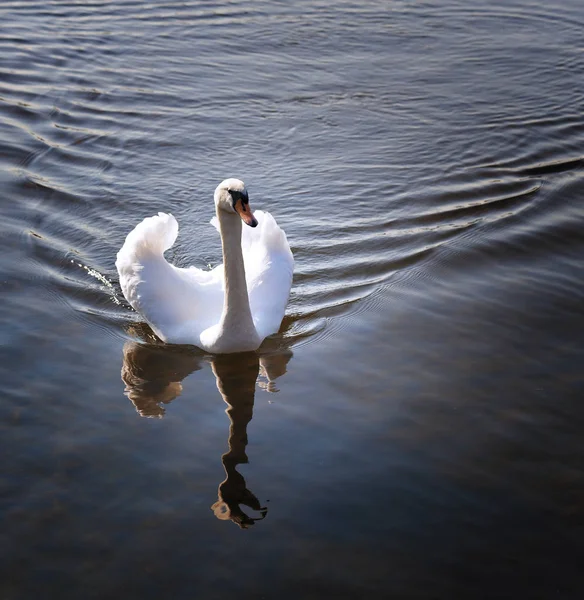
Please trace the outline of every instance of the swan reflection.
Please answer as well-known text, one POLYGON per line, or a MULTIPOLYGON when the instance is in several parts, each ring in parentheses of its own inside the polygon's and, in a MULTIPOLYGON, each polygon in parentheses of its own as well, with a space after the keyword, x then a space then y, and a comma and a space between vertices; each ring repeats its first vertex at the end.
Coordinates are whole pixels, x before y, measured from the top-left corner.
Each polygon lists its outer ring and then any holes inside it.
POLYGON ((211 508, 218 519, 232 521, 242 528, 247 528, 266 516, 267 510, 247 487, 244 477, 236 469, 237 465, 247 463, 247 425, 252 420, 256 383, 268 391, 276 391, 275 380, 286 372, 286 367, 293 353, 287 349, 268 349, 260 355, 254 352, 211 356, 185 351, 185 348, 133 342, 126 342, 123 353, 122 379, 126 385, 125 393, 142 417, 163 418, 166 405, 182 393, 182 381, 191 373, 202 368, 208 361, 216 378, 217 388, 227 406, 226 412, 230 420, 228 451, 220 457, 227 477, 218 487, 218 499, 211 508), (251 517, 243 510, 242 505, 256 512, 257 516, 251 517))

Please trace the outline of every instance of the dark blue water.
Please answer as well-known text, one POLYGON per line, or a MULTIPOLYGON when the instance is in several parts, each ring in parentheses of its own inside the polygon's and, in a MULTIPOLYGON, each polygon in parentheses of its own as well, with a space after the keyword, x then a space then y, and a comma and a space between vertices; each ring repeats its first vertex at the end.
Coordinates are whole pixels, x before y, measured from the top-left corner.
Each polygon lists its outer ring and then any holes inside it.
POLYGON ((38 598, 433 598, 582 598, 584 588, 580 557, 584 548, 584 337, 584 7, 569 0, 546 6, 533 2, 249 2, 21 1, 0 3, 0 440, 0 596, 7 600, 38 598), (211 225, 213 188, 229 175, 246 181, 254 207, 271 211, 286 232, 296 259, 292 296, 281 331, 252 355, 211 357, 191 347, 164 347, 128 306, 117 283, 114 256, 134 224, 160 210, 172 212, 181 224, 179 239, 168 257, 179 265, 214 266, 221 261, 219 238, 211 225))

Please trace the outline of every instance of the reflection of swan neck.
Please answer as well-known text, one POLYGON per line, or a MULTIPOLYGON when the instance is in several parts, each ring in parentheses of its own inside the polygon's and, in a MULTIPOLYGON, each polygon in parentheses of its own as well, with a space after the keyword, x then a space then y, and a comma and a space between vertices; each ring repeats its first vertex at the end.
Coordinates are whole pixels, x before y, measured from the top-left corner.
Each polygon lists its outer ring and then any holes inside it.
POLYGON ((253 339, 257 337, 252 318, 249 302, 241 243, 242 222, 238 215, 229 213, 217 207, 217 216, 221 234, 225 281, 225 297, 221 323, 224 330, 247 332, 253 335, 253 339))
POLYGON ((255 389, 259 368, 259 361, 257 356, 251 352, 247 354, 232 355, 228 357, 218 357, 213 361, 212 366, 216 379, 217 388, 227 406, 226 412, 230 420, 229 443, 229 451, 222 456, 224 463, 228 462, 236 465, 247 461, 245 450, 247 443, 247 427, 253 416, 255 389))
POLYGON ((253 393, 248 397, 243 397, 239 399, 236 405, 228 404, 226 412, 230 421, 229 437, 228 441, 229 451, 222 456, 223 463, 227 471, 229 463, 234 466, 238 464, 247 463, 248 459, 245 450, 248 442, 247 433, 247 426, 251 420, 253 415, 254 398, 253 393))
POLYGON ((259 367, 259 361, 256 353, 242 353, 235 355, 218 356, 213 360, 212 365, 218 389, 227 406, 226 412, 230 421, 228 445, 230 450, 221 456, 227 478, 219 485, 217 502, 213 504, 212 509, 216 516, 222 520, 230 519, 244 529, 267 516, 267 507, 262 507, 256 496, 248 489, 244 478, 236 469, 237 465, 249 462, 246 454, 247 438, 247 427, 253 415, 255 388, 259 367), (259 513, 259 517, 249 517, 241 507, 246 506, 259 513))

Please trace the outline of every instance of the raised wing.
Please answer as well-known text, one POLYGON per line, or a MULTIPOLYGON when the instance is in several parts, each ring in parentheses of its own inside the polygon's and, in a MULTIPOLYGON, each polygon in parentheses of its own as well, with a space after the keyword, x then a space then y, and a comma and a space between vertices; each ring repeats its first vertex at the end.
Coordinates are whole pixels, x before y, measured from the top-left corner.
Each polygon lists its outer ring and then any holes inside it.
POLYGON ((116 263, 124 296, 136 311, 140 312, 158 336, 164 341, 174 343, 194 343, 202 331, 219 322, 223 304, 223 268, 219 267, 210 271, 203 271, 194 267, 181 269, 169 264, 162 254, 175 243, 178 232, 178 225, 173 215, 160 213, 141 222, 128 236, 117 256, 116 263))
POLYGON ((294 264, 292 253, 284 231, 279 227, 270 213, 259 210, 254 212, 258 222, 257 228, 243 227, 242 238, 242 245, 250 306, 255 326, 259 335, 263 338, 278 331, 285 313, 291 287, 294 264))

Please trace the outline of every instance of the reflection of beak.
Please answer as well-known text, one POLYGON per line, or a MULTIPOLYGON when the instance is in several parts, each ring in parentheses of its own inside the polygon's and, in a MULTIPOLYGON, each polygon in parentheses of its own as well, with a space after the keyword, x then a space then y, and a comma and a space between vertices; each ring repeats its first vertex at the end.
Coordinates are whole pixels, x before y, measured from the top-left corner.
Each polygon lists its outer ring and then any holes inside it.
POLYGON ((240 200, 235 204, 235 209, 240 216, 243 222, 247 225, 252 227, 256 227, 258 223, 257 219, 254 217, 249 204, 245 205, 240 200))

